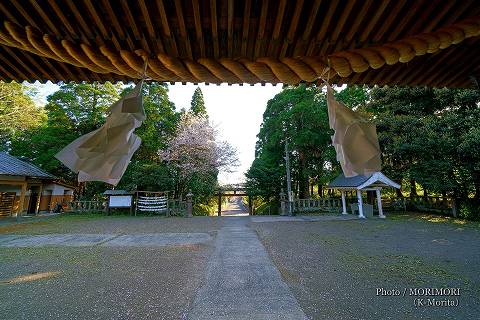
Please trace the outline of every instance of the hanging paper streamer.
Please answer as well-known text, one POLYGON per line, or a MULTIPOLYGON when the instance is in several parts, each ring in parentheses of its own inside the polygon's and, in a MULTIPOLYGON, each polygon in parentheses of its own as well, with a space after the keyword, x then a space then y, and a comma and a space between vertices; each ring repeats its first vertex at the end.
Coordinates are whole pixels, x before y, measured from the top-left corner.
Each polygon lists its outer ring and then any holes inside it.
POLYGON ((381 164, 380 149, 375 125, 367 122, 361 116, 338 101, 334 98, 333 89, 327 83, 327 98, 329 121, 330 128, 336 131, 331 139, 336 151, 337 159, 340 163, 345 177, 352 177, 358 175, 367 175, 371 173, 381 171, 381 164))
POLYGON ((133 154, 139 147, 141 143, 141 139, 133 131, 140 126, 146 117, 143 106, 142 91, 143 80, 141 80, 132 91, 112 105, 109 110, 109 114, 104 125, 98 129, 80 137, 71 143, 54 156, 74 172, 78 173, 78 181, 102 181, 113 185, 117 185, 124 173, 133 154))

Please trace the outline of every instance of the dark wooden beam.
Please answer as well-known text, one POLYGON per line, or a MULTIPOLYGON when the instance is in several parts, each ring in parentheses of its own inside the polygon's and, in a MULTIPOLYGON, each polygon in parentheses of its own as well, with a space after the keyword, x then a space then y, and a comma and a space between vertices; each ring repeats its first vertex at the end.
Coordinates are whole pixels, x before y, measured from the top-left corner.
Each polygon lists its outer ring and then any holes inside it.
POLYGON ((286 37, 284 41, 281 49, 280 56, 282 58, 286 56, 287 50, 289 46, 293 43, 295 34, 296 33, 298 24, 303 7, 304 0, 299 0, 296 4, 292 19, 290 21, 290 26, 286 37))
POLYGON ((194 20, 196 35, 196 40, 198 44, 200 47, 200 54, 201 58, 206 57, 204 40, 203 37, 201 18, 200 8, 198 0, 192 0, 192 7, 194 15, 194 20))
POLYGON ((260 20, 259 24, 258 29, 255 46, 255 51, 254 53, 255 57, 259 57, 261 54, 265 36, 265 32, 267 19, 269 0, 263 0, 261 10, 260 20))
POLYGON ((217 0, 210 0, 210 14, 211 24, 212 36, 213 46, 214 56, 215 58, 219 58, 220 54, 219 46, 218 33, 217 10, 216 1, 217 0))

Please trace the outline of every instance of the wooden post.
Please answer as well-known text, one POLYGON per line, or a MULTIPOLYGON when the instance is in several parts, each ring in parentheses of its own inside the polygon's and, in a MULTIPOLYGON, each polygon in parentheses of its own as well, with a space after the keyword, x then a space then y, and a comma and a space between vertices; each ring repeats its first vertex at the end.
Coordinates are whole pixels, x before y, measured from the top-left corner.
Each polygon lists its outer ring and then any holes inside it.
POLYGON ((193 215, 193 204, 192 199, 193 195, 190 189, 189 192, 186 196, 187 198, 187 209, 186 216, 188 217, 192 217, 193 215))
POLYGON ((281 188, 280 198, 280 202, 281 206, 280 215, 287 215, 287 209, 286 205, 287 205, 284 191, 281 188))
MULTIPOLYGON (((134 200, 132 197, 132 202, 133 200, 135 204, 134 215, 135 216, 137 216, 138 203, 138 199, 139 195, 137 194, 139 194, 137 190, 135 193, 135 195, 134 200)), ((168 204, 168 201, 167 202, 168 204)))
POLYGON ((248 197, 248 202, 249 214, 251 215, 253 214, 252 209, 252 200, 250 196, 246 196, 248 197))
POLYGON ((221 216, 221 212, 222 208, 221 209, 222 203, 221 205, 222 198, 222 194, 220 190, 218 193, 218 214, 216 215, 221 216))
POLYGON ((380 189, 376 189, 377 205, 378 206, 379 218, 385 218, 385 215, 383 213, 382 203, 381 196, 381 191, 380 189))
POLYGON ((40 206, 43 190, 43 183, 41 183, 39 187, 39 191, 36 205, 35 211, 35 215, 37 215, 39 212, 40 206))
POLYGON ((345 191, 343 190, 341 190, 342 204, 342 214, 347 214, 346 203, 345 195, 345 191))
POLYGON ((363 203, 362 194, 361 190, 357 190, 358 208, 359 214, 359 218, 365 218, 363 210, 363 203))
POLYGON ((22 184, 21 191, 18 208, 16 216, 17 219, 21 216, 23 211, 25 199, 25 194, 27 190, 27 182, 26 182, 22 184))

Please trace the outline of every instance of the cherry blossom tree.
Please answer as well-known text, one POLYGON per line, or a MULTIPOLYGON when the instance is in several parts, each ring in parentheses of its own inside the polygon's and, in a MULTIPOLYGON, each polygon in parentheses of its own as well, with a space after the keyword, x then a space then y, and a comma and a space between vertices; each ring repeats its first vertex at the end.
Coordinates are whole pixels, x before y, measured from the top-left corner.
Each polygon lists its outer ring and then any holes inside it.
POLYGON ((238 158, 236 149, 227 142, 218 139, 218 132, 209 122, 207 118, 187 112, 182 114, 180 119, 175 137, 169 142, 167 148, 159 152, 161 159, 168 162, 175 171, 175 175, 177 179, 177 192, 184 194, 189 186, 194 177, 202 179, 211 178, 213 174, 216 182, 216 177, 220 171, 227 172, 231 172, 234 167, 238 166, 238 158))

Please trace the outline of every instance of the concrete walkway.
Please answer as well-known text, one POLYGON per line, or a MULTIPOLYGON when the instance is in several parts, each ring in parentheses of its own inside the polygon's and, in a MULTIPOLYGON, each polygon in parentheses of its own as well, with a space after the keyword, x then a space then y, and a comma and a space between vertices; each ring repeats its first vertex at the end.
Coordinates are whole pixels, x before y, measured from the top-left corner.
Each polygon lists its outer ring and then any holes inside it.
POLYGON ((243 204, 242 197, 237 196, 239 197, 231 197, 227 199, 227 203, 226 204, 222 209, 222 216, 228 217, 241 216, 249 216, 248 208, 243 204))
POLYGON ((297 301, 283 281, 279 272, 273 264, 264 247, 259 240, 254 230, 247 226, 249 219, 241 217, 232 217, 224 220, 224 226, 220 229, 216 239, 215 250, 210 260, 204 285, 199 290, 189 313, 188 318, 192 320, 203 319, 207 320, 224 319, 307 319, 297 301))

